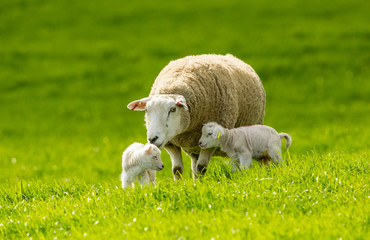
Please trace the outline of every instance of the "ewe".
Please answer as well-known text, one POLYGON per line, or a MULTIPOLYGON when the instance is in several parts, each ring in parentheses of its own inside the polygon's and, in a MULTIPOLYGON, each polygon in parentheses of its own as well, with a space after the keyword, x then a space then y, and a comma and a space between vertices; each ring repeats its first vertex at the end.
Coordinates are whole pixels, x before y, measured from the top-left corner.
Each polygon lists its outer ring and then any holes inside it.
POLYGON ((199 141, 199 146, 204 149, 214 147, 218 147, 230 157, 233 165, 233 171, 238 165, 250 167, 252 163, 252 158, 257 160, 262 163, 269 165, 271 159, 275 163, 281 163, 282 161, 279 151, 281 151, 281 142, 284 137, 286 140, 286 148, 288 149, 292 141, 291 137, 285 133, 279 133, 270 127, 262 125, 255 125, 229 129, 224 128, 220 125, 214 122, 209 122, 202 127, 202 135, 199 141))
POLYGON ((149 184, 149 180, 155 187, 156 183, 156 171, 160 171, 165 167, 160 157, 160 150, 155 145, 151 144, 146 144, 146 145, 139 143, 133 143, 123 152, 122 159, 122 165, 123 171, 121 175, 122 188, 127 188, 138 179, 140 184, 145 185, 149 184))

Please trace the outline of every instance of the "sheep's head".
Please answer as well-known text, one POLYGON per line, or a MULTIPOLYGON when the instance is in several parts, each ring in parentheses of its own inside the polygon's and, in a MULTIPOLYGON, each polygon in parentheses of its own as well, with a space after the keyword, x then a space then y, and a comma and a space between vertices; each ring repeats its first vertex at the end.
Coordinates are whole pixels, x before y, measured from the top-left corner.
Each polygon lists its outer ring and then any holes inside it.
POLYGON ((202 129, 202 135, 199 141, 199 146, 204 149, 209 148, 215 147, 219 147, 220 143, 219 138, 224 134, 224 130, 223 127, 218 124, 214 122, 210 122, 206 124, 205 124, 202 129))
POLYGON ((185 131, 189 125, 190 121, 188 105, 187 105, 186 100, 182 95, 168 94, 161 94, 159 95, 155 95, 128 103, 127 107, 132 110, 141 111, 145 111, 145 117, 148 142, 155 144, 158 148, 162 149, 171 139, 185 131))
POLYGON ((161 152, 159 148, 153 144, 147 143, 144 147, 144 152, 145 150, 144 157, 145 161, 144 162, 145 167, 153 170, 158 171, 162 170, 164 167, 164 165, 162 161, 160 156, 161 152))

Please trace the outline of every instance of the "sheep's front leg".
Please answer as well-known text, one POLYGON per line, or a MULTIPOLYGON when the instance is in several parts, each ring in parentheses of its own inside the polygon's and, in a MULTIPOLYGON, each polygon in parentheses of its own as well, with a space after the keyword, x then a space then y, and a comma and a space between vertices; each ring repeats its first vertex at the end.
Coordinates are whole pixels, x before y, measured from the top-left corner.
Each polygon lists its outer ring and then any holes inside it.
POLYGON ((154 170, 148 170, 148 172, 150 183, 151 181, 154 187, 156 186, 156 171, 154 170))
POLYGON ((250 168, 252 165, 252 154, 250 152, 246 152, 244 153, 239 155, 239 158, 241 167, 243 170, 247 168, 246 167, 250 168))
POLYGON ((181 148, 171 144, 169 144, 165 146, 166 151, 169 153, 172 163, 172 172, 175 180, 180 180, 182 179, 183 169, 183 164, 181 152, 181 148))
POLYGON ((123 172, 121 175, 122 188, 124 189, 127 188, 131 186, 131 181, 123 172))
POLYGON ((191 161, 191 168, 194 181, 195 180, 196 180, 198 176, 197 175, 197 162, 199 155, 191 153, 188 153, 189 157, 190 155, 191 161))
POLYGON ((203 175, 204 175, 206 171, 211 157, 216 150, 218 148, 211 148, 207 149, 201 149, 197 163, 197 168, 196 166, 197 173, 196 171, 196 176, 203 175))
POLYGON ((138 177, 139 183, 142 185, 149 185, 150 178, 149 175, 148 171, 145 171, 141 173, 138 177))

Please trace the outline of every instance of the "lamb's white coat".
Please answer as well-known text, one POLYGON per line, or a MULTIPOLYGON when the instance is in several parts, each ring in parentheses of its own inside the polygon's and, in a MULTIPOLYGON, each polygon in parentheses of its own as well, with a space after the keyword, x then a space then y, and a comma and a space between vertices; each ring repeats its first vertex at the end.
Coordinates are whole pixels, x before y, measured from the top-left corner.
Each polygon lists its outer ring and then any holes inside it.
POLYGON ((154 186, 156 185, 156 171, 162 170, 164 166, 162 161, 160 157, 160 151, 156 145, 150 144, 133 143, 123 152, 122 159, 122 166, 123 170, 121 176, 122 188, 126 188, 130 186, 135 183, 138 178, 140 184, 145 185, 149 184, 151 181, 154 186))
POLYGON ((219 147, 230 157, 233 164, 233 170, 239 164, 244 167, 250 167, 252 163, 252 158, 257 160, 264 164, 268 165, 271 159, 275 163, 281 163, 282 159, 280 154, 281 148, 281 142, 284 137, 286 140, 286 148, 288 149, 292 141, 291 137, 285 133, 279 133, 271 127, 263 125, 255 125, 242 127, 231 129, 227 129, 214 122, 209 122, 202 127, 202 135, 199 141, 200 148, 204 148, 219 147))

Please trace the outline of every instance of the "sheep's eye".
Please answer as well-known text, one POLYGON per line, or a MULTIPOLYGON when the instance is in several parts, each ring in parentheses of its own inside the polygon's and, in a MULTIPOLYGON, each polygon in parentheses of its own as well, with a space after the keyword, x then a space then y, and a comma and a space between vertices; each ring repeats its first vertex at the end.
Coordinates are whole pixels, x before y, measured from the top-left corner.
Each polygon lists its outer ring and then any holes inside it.
POLYGON ((170 110, 170 112, 175 112, 176 111, 176 107, 172 107, 170 110))
POLYGON ((207 136, 211 136, 212 134, 213 133, 208 133, 207 136))
POLYGON ((153 159, 156 160, 157 160, 157 156, 153 156, 153 159))

